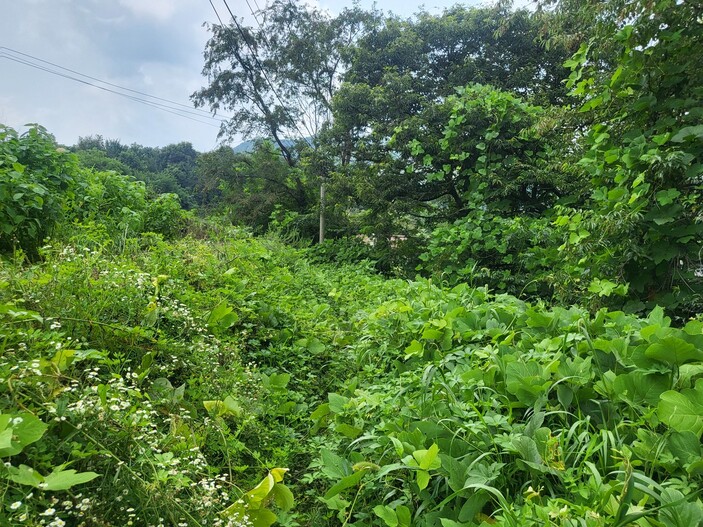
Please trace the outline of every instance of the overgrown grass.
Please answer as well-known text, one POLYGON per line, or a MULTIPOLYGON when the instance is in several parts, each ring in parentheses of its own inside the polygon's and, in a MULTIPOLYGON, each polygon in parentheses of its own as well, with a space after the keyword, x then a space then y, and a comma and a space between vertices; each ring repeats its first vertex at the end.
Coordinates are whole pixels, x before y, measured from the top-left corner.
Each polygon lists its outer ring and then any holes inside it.
POLYGON ((269 525, 445 527, 489 525, 624 526, 695 527, 703 518, 699 493, 703 482, 703 323, 698 319, 676 329, 659 308, 646 319, 604 310, 593 316, 579 307, 550 309, 463 285, 447 291, 428 281, 386 280, 359 266, 317 266, 275 238, 253 238, 244 231, 201 224, 194 236, 168 242, 157 235, 144 235, 116 245, 98 224, 85 224, 67 242, 41 248, 41 262, 29 266, 23 258, 3 262, 0 277, 1 350, 0 371, 0 439, 2 510, 7 525, 269 525), (293 507, 277 466, 289 469, 285 478, 297 502, 293 507))

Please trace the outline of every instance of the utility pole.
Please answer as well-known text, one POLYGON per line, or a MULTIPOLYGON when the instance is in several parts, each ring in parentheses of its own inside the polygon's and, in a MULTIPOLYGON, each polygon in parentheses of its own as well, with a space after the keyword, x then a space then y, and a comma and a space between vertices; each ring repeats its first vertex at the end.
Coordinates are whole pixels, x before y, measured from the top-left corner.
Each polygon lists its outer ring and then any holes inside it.
POLYGON ((320 207, 319 230, 319 243, 322 244, 325 238, 325 212, 326 190, 326 177, 322 175, 321 179, 320 190, 320 207))

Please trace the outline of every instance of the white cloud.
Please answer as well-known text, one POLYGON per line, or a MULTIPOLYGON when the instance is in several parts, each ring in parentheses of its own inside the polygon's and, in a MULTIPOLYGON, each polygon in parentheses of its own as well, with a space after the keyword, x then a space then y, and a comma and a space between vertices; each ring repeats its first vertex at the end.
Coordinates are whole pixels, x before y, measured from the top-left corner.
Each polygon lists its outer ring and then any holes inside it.
POLYGON ((171 18, 179 7, 173 0, 120 0, 120 4, 128 9, 134 14, 138 16, 145 16, 153 18, 161 22, 165 22, 171 18))

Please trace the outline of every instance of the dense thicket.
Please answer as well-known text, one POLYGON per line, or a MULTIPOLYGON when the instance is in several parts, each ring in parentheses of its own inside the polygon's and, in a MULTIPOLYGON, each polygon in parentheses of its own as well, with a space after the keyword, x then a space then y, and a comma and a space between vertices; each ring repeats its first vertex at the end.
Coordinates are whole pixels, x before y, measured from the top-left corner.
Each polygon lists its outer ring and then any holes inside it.
MULTIPOLYGON (((324 211, 333 237, 364 235, 381 270, 412 276, 418 270, 451 283, 467 282, 530 297, 597 306, 609 305, 640 313, 661 303, 683 320, 701 310, 701 168, 700 149, 701 39, 700 8, 689 2, 593 2, 545 2, 536 10, 511 10, 506 3, 484 8, 455 7, 435 16, 423 12, 409 19, 354 12, 333 17, 317 11, 293 10, 284 24, 279 3, 265 10, 267 34, 285 29, 304 39, 303 24, 311 16, 320 35, 323 27, 357 28, 342 44, 334 39, 334 69, 307 58, 296 63, 293 52, 301 42, 290 35, 269 47, 262 32, 248 32, 249 46, 236 29, 215 27, 206 54, 211 86, 195 95, 198 102, 234 109, 251 99, 221 85, 218 79, 229 78, 228 59, 240 80, 254 65, 251 55, 258 48, 282 83, 279 92, 311 94, 309 68, 327 72, 323 101, 327 120, 317 134, 283 156, 295 162, 289 176, 307 189, 307 201, 290 202, 268 193, 278 204, 276 226, 286 225, 309 238, 316 209, 315 186, 325 182, 327 201, 324 211), (249 52, 247 61, 226 51, 233 41, 249 52), (285 65, 268 59, 273 50, 286 58, 285 65)), ((278 100, 250 112, 262 120, 282 102, 278 100)), ((289 116, 271 114, 268 123, 290 127, 289 116)), ((260 81, 254 88, 271 99, 279 93, 260 81)), ((274 203, 265 201, 265 210, 276 210, 274 203)))
POLYGON ((436 16, 423 13, 406 20, 353 9, 335 17, 313 8, 278 1, 261 11, 261 29, 213 26, 204 69, 210 84, 193 96, 198 103, 234 111, 224 135, 246 127, 270 137, 243 154, 226 147, 199 154, 187 142, 153 149, 90 136, 68 151, 38 126, 22 134, 3 126, 0 133, 0 520, 9 525, 151 525, 412 527, 565 526, 695 527, 703 525, 703 345, 702 180, 703 12, 697 3, 671 0, 547 1, 536 11, 456 7, 436 16), (320 184, 326 189, 325 217, 332 240, 308 248, 316 236, 320 184), (311 135, 285 141, 306 115, 316 119, 311 135), (196 204, 205 220, 183 210, 196 204))
MULTIPOLYGON (((359 265, 311 265, 306 250, 290 248, 274 237, 255 238, 247 231, 218 223, 190 221, 188 234, 165 241, 162 235, 126 226, 163 205, 130 177, 82 169, 40 129, 20 136, 6 129, 2 184, 36 176, 48 166, 81 193, 40 183, 18 183, 41 194, 52 208, 33 208, 37 219, 52 227, 53 240, 34 247, 38 258, 30 264, 18 246, 21 220, 7 239, 16 250, 5 254, 0 267, 0 479, 2 521, 7 525, 161 525, 270 527, 274 522, 289 526, 464 527, 498 525, 688 527, 702 525, 703 324, 699 316, 678 329, 659 307, 643 318, 615 311, 543 306, 464 284, 442 289, 428 280, 388 280, 359 265), (71 214, 78 198, 85 216, 71 214), (129 190, 128 204, 114 200, 129 190), (52 216, 58 203, 65 215, 52 216)), ((171 209, 166 224, 183 216, 181 209, 171 209)), ((345 255, 358 255, 358 247, 348 244, 345 255)), ((310 256, 325 258, 324 246, 310 256)))

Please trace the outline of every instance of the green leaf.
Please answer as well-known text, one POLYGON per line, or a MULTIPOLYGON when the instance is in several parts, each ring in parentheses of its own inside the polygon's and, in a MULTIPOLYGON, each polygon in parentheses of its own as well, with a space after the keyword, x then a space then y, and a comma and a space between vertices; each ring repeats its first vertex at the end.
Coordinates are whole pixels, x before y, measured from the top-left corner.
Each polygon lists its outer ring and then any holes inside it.
POLYGON ((416 473, 416 478, 417 484, 420 490, 424 490, 428 486, 430 479, 430 475, 428 471, 422 470, 418 470, 416 473))
POLYGON ((659 401, 661 394, 665 392, 671 386, 670 381, 667 376, 656 374, 648 374, 644 372, 635 370, 626 374, 618 375, 615 379, 613 386, 618 397, 623 400, 638 405, 656 406, 659 401))
POLYGON ((410 527, 411 523, 411 514, 410 509, 404 505, 400 505, 396 507, 395 513, 398 519, 398 523, 399 527, 410 527))
POLYGON ((98 477, 98 474, 93 472, 87 472, 79 473, 72 469, 55 471, 46 476, 44 481, 46 490, 66 490, 76 485, 88 482, 98 477))
POLYGON ((700 525, 703 520, 703 510, 697 503, 688 501, 686 497, 680 491, 672 489, 665 489, 661 494, 662 508, 659 514, 659 521, 666 527, 690 527, 700 525))
POLYGON ((361 480, 364 476, 367 471, 363 469, 362 471, 356 472, 350 475, 343 478, 337 483, 329 489, 327 493, 324 495, 324 499, 328 500, 335 496, 341 492, 349 488, 356 486, 361 480))
POLYGON ((223 402, 223 408, 225 412, 230 414, 236 417, 241 417, 243 414, 243 410, 240 404, 231 396, 227 396, 223 402))
POLYGON ((344 408, 349 401, 347 397, 334 393, 329 393, 328 395, 329 407, 330 411, 337 414, 344 412, 344 408))
POLYGON ((691 431, 700 438, 703 433, 703 379, 698 379, 694 389, 686 389, 679 392, 673 391, 668 391, 663 393, 657 409, 659 418, 666 424, 672 428, 680 432, 691 431))
POLYGON ((0 450, 6 449, 10 449, 12 444, 11 441, 13 434, 12 428, 8 428, 0 432, 0 450))
POLYGON ((330 414, 330 408, 329 403, 323 403, 314 410, 310 416, 310 420, 316 421, 330 414))
POLYGON ((685 127, 679 130, 671 139, 672 142, 680 143, 690 139, 698 139, 703 138, 703 125, 697 125, 685 127))
POLYGON ((423 331, 421 338, 425 340, 440 340, 444 336, 444 332, 433 328, 428 328, 423 331))
POLYGON ((546 392, 547 387, 551 384, 549 372, 545 372, 544 368, 538 363, 532 361, 527 363, 517 362, 512 362, 507 365, 506 370, 506 387, 508 392, 516 396, 519 401, 529 406, 534 405, 538 398, 546 392))
POLYGON ((667 337, 650 345, 645 351, 645 357, 669 364, 676 365, 681 365, 687 362, 694 361, 703 361, 703 350, 697 348, 692 344, 682 339, 675 337, 667 337))
POLYGON ((247 514, 251 523, 252 523, 253 527, 269 527, 275 523, 278 519, 276 515, 271 511, 267 509, 258 509, 256 510, 251 510, 247 511, 247 514))
POLYGON ((277 389, 282 389, 286 388, 290 380, 291 376, 289 373, 281 373, 279 374, 273 374, 268 377, 268 383, 270 388, 277 389))
POLYGON ((377 516, 383 520, 388 527, 398 527, 399 523, 396 513, 390 507, 383 505, 378 505, 373 508, 373 511, 377 516))
POLYGON ((531 438, 523 435, 512 438, 512 444, 513 446, 523 460, 529 463, 533 468, 536 466, 544 465, 543 460, 539 453, 536 442, 531 438))
POLYGON ((405 359, 409 358, 416 355, 422 355, 423 351, 423 346, 418 340, 413 340, 410 345, 405 348, 405 359))
POLYGON ((270 472, 258 485, 245 494, 245 498, 249 509, 257 509, 262 507, 264 502, 271 492, 276 482, 273 475, 270 472))
POLYGON ((656 193, 656 198, 660 205, 664 206, 673 203, 676 198, 681 195, 681 192, 673 188, 668 189, 660 191, 656 193))
POLYGON ((322 465, 321 472, 331 479, 339 479, 352 474, 352 466, 350 462, 334 453, 328 449, 322 449, 321 454, 322 465))
POLYGON ((334 427, 337 432, 351 439, 357 438, 363 431, 362 429, 345 423, 337 423, 334 427))
POLYGON ((44 482, 44 477, 32 468, 22 464, 18 467, 8 467, 9 477, 10 480, 18 484, 31 486, 35 488, 39 488, 39 485, 44 482))
POLYGON ((294 497, 292 493, 288 487, 280 483, 276 483, 273 488, 272 492, 274 497, 274 501, 279 508, 284 511, 290 510, 294 505, 294 497))
POLYGON ((441 461, 438 457, 439 447, 434 443, 428 450, 417 450, 413 452, 413 456, 422 470, 438 469, 441 465, 441 461))
POLYGON ((6 423, 4 426, 11 430, 12 435, 10 447, 0 447, 0 457, 13 456, 20 453, 24 447, 39 440, 47 430, 48 426, 35 416, 28 412, 22 412, 14 415, 6 414, 2 415, 0 423, 6 423))

